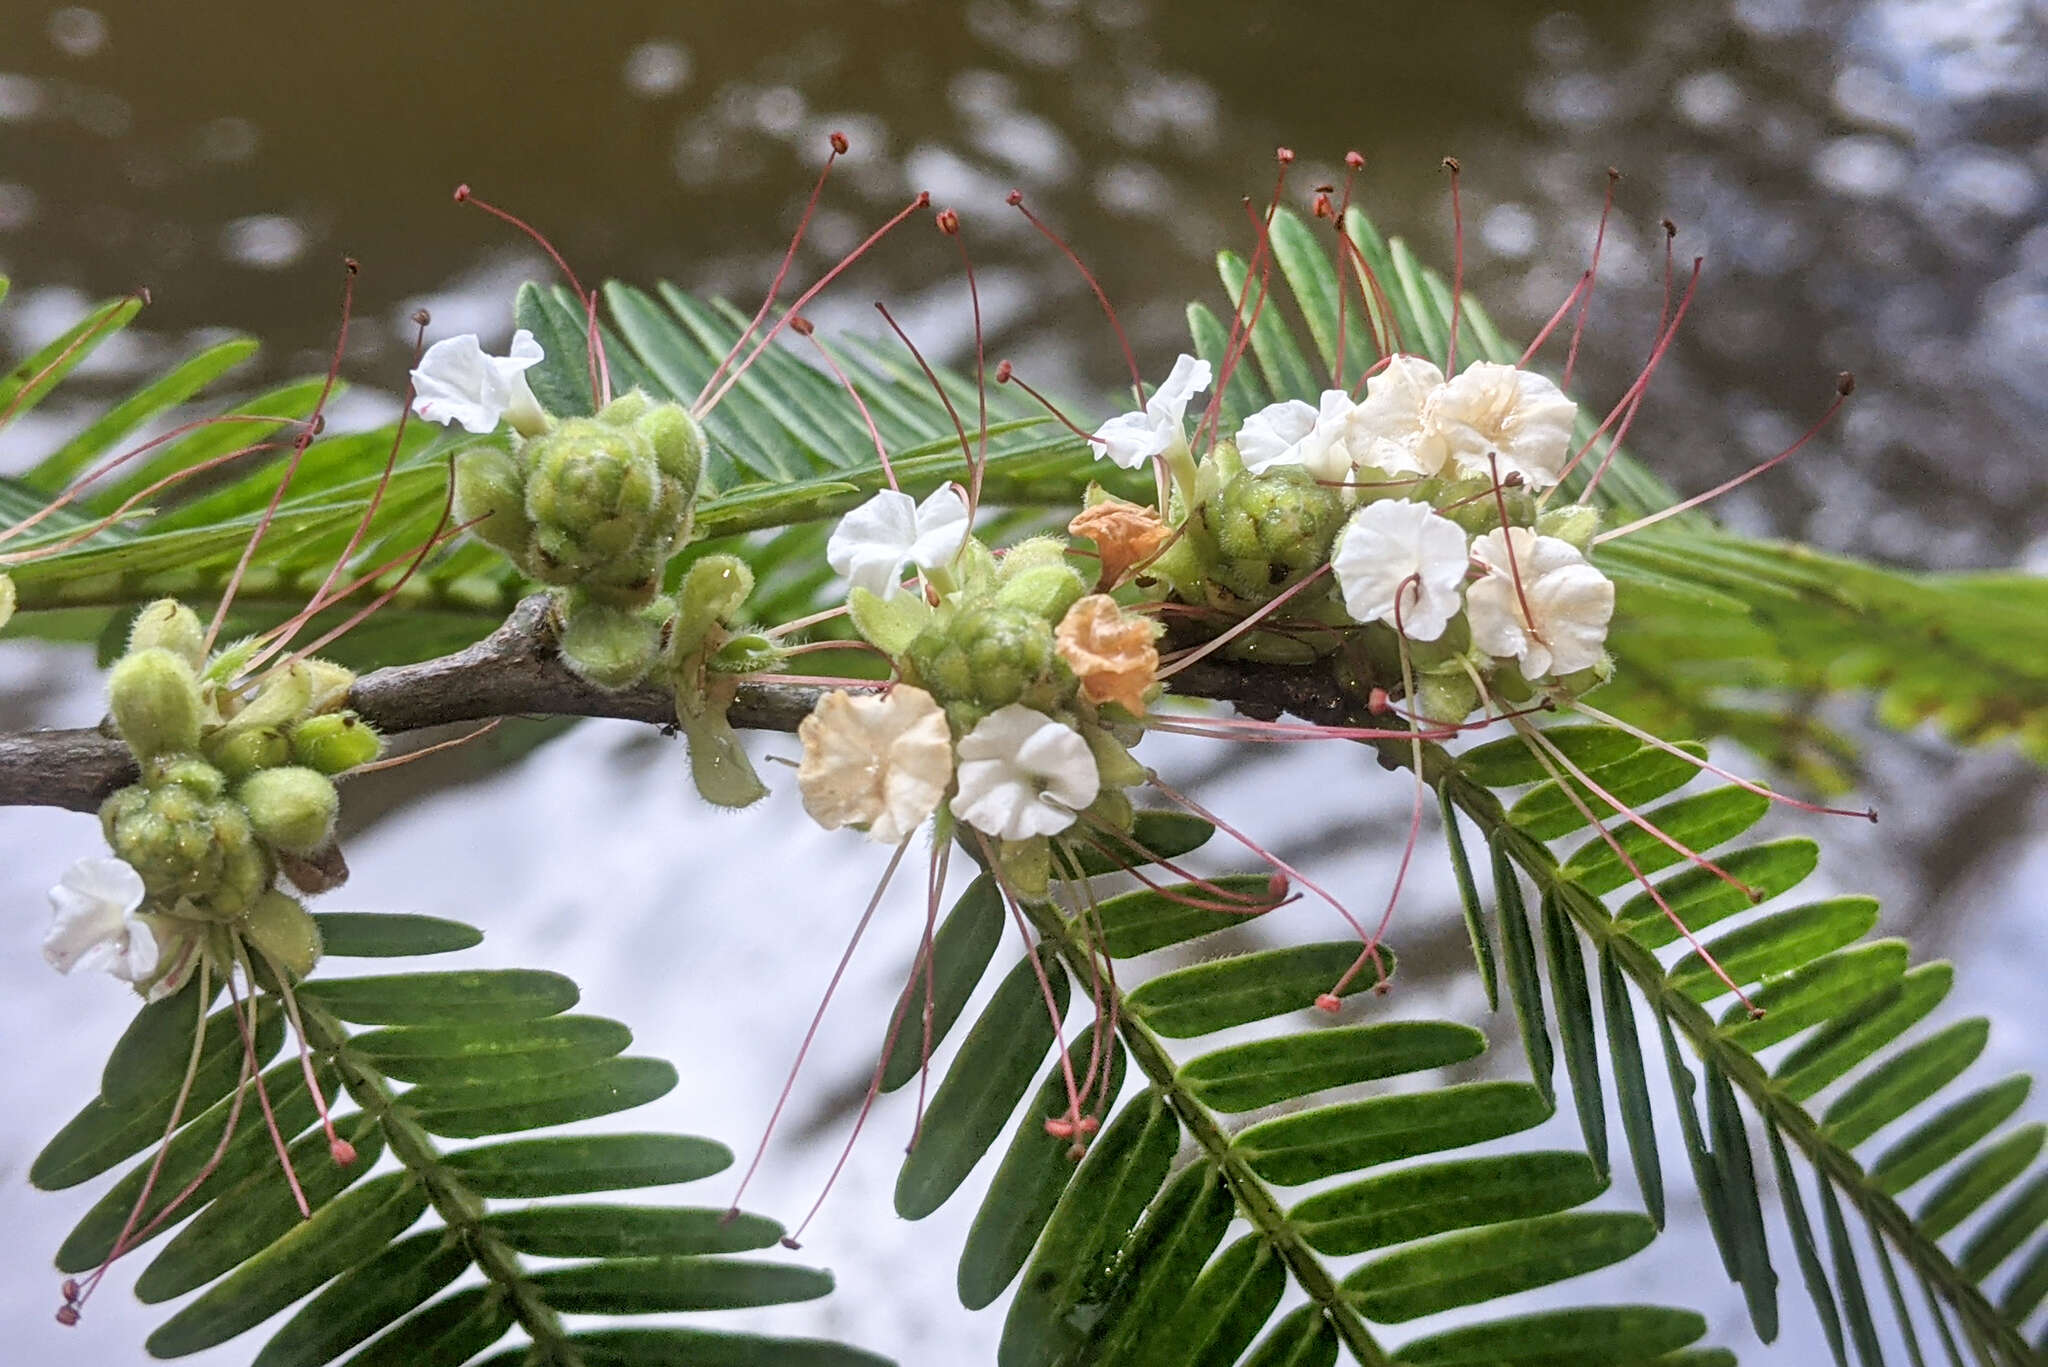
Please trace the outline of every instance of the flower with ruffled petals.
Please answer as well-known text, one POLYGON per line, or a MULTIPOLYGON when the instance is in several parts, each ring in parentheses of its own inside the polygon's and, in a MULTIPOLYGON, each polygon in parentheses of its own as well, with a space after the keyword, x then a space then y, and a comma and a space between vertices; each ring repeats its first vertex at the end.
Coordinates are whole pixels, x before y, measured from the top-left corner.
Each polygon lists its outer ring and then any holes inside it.
POLYGON ((61 973, 68 974, 79 968, 102 969, 124 982, 141 983, 157 970, 159 953, 156 937, 146 922, 136 914, 146 894, 143 879, 131 865, 121 859, 102 856, 78 860, 49 891, 54 917, 43 943, 44 958, 61 973))
POLYGON ((829 536, 826 555, 831 567, 849 580, 851 585, 887 599, 899 588, 907 565, 914 563, 924 570, 936 570, 952 562, 969 534, 970 519, 965 499, 954 484, 939 487, 920 504, 896 490, 885 490, 847 514, 829 536))
POLYGON ((1236 444, 1246 469, 1256 474, 1287 466, 1301 466, 1316 480, 1336 482, 1348 480, 1355 462, 1346 442, 1355 405, 1343 389, 1324 390, 1316 407, 1295 399, 1269 406, 1248 417, 1240 428, 1236 444))
POLYGON ((958 789, 950 805, 954 815, 986 834, 1010 841, 1058 833, 1073 824, 1076 812, 1094 802, 1101 785, 1095 757, 1085 739, 1072 728, 1021 704, 1010 704, 988 715, 959 743, 958 789))
POLYGON ((1571 674, 1600 662, 1615 600, 1614 584, 1568 542, 1518 527, 1505 532, 1495 529, 1473 543, 1472 557, 1486 567, 1486 574, 1467 589, 1467 607, 1474 645, 1493 657, 1518 659, 1524 678, 1571 674))
POLYGON ((1126 611, 1108 594, 1090 594, 1076 601, 1063 617, 1055 632, 1056 647, 1076 676, 1086 697, 1098 703, 1117 702, 1134 716, 1144 715, 1145 692, 1154 683, 1160 661, 1155 642, 1161 628, 1154 619, 1126 611))
POLYGON ((1423 421, 1429 399, 1443 384, 1443 372, 1428 360, 1408 353, 1391 356, 1387 365, 1367 380, 1365 399, 1354 407, 1348 419, 1347 444, 1355 463, 1390 474, 1437 475, 1449 456, 1444 444, 1423 421))
POLYGON ((508 356, 495 358, 484 352, 475 333, 442 339, 427 350, 411 374, 414 388, 413 411, 423 419, 444 425, 454 423, 475 434, 489 434, 509 415, 516 429, 529 434, 545 429, 547 420, 523 373, 544 358, 544 351, 529 330, 516 330, 508 356))
POLYGON ((1340 537, 1331 561, 1348 614, 1356 621, 1394 624, 1416 641, 1436 641, 1462 606, 1460 594, 1469 566, 1466 532, 1425 503, 1410 500, 1383 500, 1366 505, 1353 515, 1340 537))
POLYGON ((1142 412, 1124 413, 1102 424, 1091 441, 1098 449, 1096 455, 1126 469, 1135 469, 1153 458, 1186 446, 1185 410, 1194 395, 1207 389, 1213 376, 1209 363, 1182 353, 1178 358, 1166 381, 1149 397, 1142 412))
POLYGON ((1443 444, 1461 476, 1507 479, 1517 473, 1529 488, 1540 489, 1557 484, 1568 456, 1577 407, 1549 378, 1514 366, 1478 361, 1433 392, 1425 408, 1424 425, 1443 444))
POLYGON ((804 751, 797 782, 807 814, 828 830, 848 826, 864 828, 869 838, 886 845, 900 844, 936 810, 953 773, 952 741, 944 712, 926 691, 901 683, 884 695, 856 695, 840 690, 826 694, 798 728, 804 751))
POLYGON ((1132 567, 1146 563, 1165 545, 1170 533, 1156 510, 1110 496, 1085 508, 1068 523, 1069 533, 1092 541, 1096 544, 1101 564, 1098 584, 1105 589, 1119 584, 1132 567))

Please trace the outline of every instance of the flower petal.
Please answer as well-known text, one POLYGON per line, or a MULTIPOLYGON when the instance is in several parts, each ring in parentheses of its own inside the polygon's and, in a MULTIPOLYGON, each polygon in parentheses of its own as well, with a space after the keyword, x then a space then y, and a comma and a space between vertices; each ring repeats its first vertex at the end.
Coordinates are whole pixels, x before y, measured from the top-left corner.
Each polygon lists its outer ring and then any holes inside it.
POLYGON ((1274 467, 1301 464, 1300 442, 1316 429, 1317 409, 1300 400, 1287 400, 1262 409, 1243 420, 1237 438, 1237 448, 1245 468, 1255 474, 1263 474, 1274 467))
POLYGON ((917 506, 909 495, 885 489, 843 517, 827 541, 827 560, 831 567, 849 580, 851 585, 886 599, 897 590, 917 541, 917 506))
POLYGON ((937 489, 917 506, 914 517, 915 536, 909 558, 923 569, 937 569, 951 563, 958 554, 969 533, 970 518, 966 500, 956 485, 949 483, 937 489))
POLYGON ((1097 447, 1096 458, 1105 459, 1122 468, 1134 469, 1170 448, 1179 431, 1175 425, 1158 421, 1151 413, 1125 413, 1108 420, 1097 429, 1091 444, 1097 447))

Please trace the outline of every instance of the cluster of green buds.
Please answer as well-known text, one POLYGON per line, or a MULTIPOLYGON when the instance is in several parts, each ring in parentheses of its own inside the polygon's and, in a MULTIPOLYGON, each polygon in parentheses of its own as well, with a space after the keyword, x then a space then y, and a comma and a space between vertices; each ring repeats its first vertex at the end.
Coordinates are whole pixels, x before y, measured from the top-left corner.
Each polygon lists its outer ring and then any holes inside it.
POLYGON ((663 629, 674 608, 659 601, 668 562, 688 539, 705 455, 702 431, 684 408, 633 391, 610 401, 592 417, 549 420, 531 435, 514 435, 511 446, 481 445, 463 450, 456 461, 456 515, 531 578, 558 590, 564 658, 582 674, 602 687, 625 688, 646 679, 661 658, 663 629))
POLYGON ((331 847, 339 801, 334 777, 376 759, 382 743, 374 729, 344 706, 354 675, 342 666, 314 658, 288 660, 246 687, 235 682, 255 651, 248 641, 206 657, 204 629, 191 609, 166 598, 143 608, 108 682, 109 719, 136 759, 140 780, 111 794, 98 813, 111 851, 139 877, 139 907, 128 909, 143 919, 157 948, 155 973, 136 985, 154 998, 179 988, 203 956, 224 974, 254 950, 256 959, 296 978, 310 970, 321 949, 317 928, 300 900, 276 887, 280 872, 308 892, 330 885, 331 847))

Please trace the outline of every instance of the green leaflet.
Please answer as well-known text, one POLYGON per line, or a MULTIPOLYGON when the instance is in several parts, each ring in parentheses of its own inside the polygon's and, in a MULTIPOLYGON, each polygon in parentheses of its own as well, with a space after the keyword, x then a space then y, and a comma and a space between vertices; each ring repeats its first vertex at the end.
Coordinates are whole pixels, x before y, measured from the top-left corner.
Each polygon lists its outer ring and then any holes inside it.
POLYGON ((1219 893, 1261 900, 1269 895, 1270 875, 1224 875, 1206 881, 1208 885, 1179 884, 1172 887, 1173 897, 1155 889, 1143 889, 1104 899, 1098 907, 1104 947, 1113 958, 1129 958, 1244 924, 1254 919, 1254 913, 1187 905, 1185 899, 1220 900, 1219 893))
POLYGON ((1187 1038, 1313 1006, 1320 995, 1332 991, 1347 973, 1351 975, 1338 995, 1347 996, 1370 990, 1394 972, 1394 954, 1383 948, 1352 973, 1361 956, 1354 942, 1324 942, 1245 954, 1201 964, 1152 978, 1126 997, 1129 1009, 1155 1031, 1171 1038, 1187 1038))
POLYGON ((416 1312, 348 1360, 348 1367, 458 1367, 503 1337, 514 1322, 514 1314, 498 1289, 480 1287, 457 1292, 416 1312))
POLYGON ((1870 1168, 1870 1181, 1875 1188, 1892 1197, 1903 1192, 1973 1146, 2010 1118, 2031 1092, 2031 1078, 2020 1074, 1977 1092, 1946 1107, 1887 1149, 1870 1168))
POLYGON ((881 1090, 894 1091, 915 1077, 929 1054, 948 1034, 987 969, 1004 930, 1004 904, 993 879, 983 874, 971 883, 933 936, 930 969, 919 969, 906 986, 903 1011, 882 1072, 881 1090), (930 1025, 928 1035, 923 1023, 928 989, 930 1005, 930 1025))
MULTIPOLYGON (((567 1336, 585 1367, 670 1367, 681 1362, 700 1367, 894 1367, 884 1358, 849 1346, 820 1340, 776 1338, 742 1333, 679 1328, 595 1330, 567 1336)), ((481 1367, 511 1367, 527 1362, 528 1349, 522 1348, 490 1359, 481 1367)))
POLYGON ((502 1025, 434 1026, 376 1030, 354 1037, 347 1046, 350 1053, 370 1061, 389 1077, 420 1084, 452 1084, 523 1080, 574 1071, 620 1054, 631 1042, 631 1032, 622 1024, 599 1017, 564 1015, 502 1025))
POLYGON ((1755 1052, 1833 1018, 1882 992, 1900 979, 1908 961, 1908 949, 1903 941, 1885 939, 1824 956, 1760 990, 1751 998, 1757 1015, 1738 1001, 1722 1018, 1722 1033, 1731 1042, 1755 1052))
POLYGON ((1498 972, 1492 939, 1486 927, 1485 914, 1464 842, 1460 821, 1448 785, 1438 785, 1441 824, 1459 893, 1461 907, 1489 1010, 1497 1010, 1499 1005, 1498 972))
MULTIPOLYGON (((1824 954, 1855 942, 1876 926, 1878 907, 1875 900, 1867 897, 1842 897, 1775 913, 1710 942, 1705 949, 1736 984, 1750 984, 1791 971, 1824 954)), ((1696 1001, 1709 1003, 1729 990, 1698 950, 1677 961, 1666 979, 1671 987, 1696 1001)))
POLYGON ((482 932, 462 923, 435 917, 400 913, 368 913, 320 912, 314 918, 322 936, 322 949, 324 957, 404 957, 452 952, 482 943, 482 932))
POLYGON ((1980 1055, 1989 1035, 1989 1021, 1981 1017, 1955 1023, 1934 1036, 1892 1056, 1842 1094, 1823 1114, 1823 1125, 1831 1141, 1852 1150, 1888 1124, 1942 1089, 1980 1055))
POLYGON ((1478 1056, 1485 1048, 1485 1037, 1472 1027, 1446 1022, 1423 1021, 1336 1028, 1254 1042, 1204 1054, 1182 1066, 1178 1079, 1203 1103, 1226 1112, 1245 1111, 1333 1087, 1456 1064, 1478 1056))
POLYGON ((1794 1049, 1780 1063, 1773 1078, 1776 1085, 1794 1100, 1805 1101, 1910 1028, 1939 1005, 1953 985, 1953 965, 1939 961, 1915 967, 1892 987, 1835 1018, 1794 1049))
POLYGON ((745 1252, 773 1246, 784 1234, 781 1224, 761 1216, 706 1208, 574 1204, 570 1205, 540 1205, 488 1215, 483 1223, 520 1252, 556 1258, 638 1258, 745 1252))
MULTIPOLYGON (((1674 842, 1702 852, 1735 837, 1756 823, 1769 808, 1769 798, 1744 789, 1728 787, 1666 803, 1643 813, 1643 820, 1674 842)), ((1637 870, 1646 875, 1680 862, 1682 855, 1644 828, 1633 824, 1614 828, 1605 839, 1597 835, 1583 843, 1565 862, 1562 873, 1595 895, 1606 894, 1634 880, 1637 870), (1619 851, 1607 843, 1610 838, 1619 851)))
POLYGON ((566 1313, 629 1314, 739 1308, 819 1298, 832 1290, 832 1277, 820 1270, 778 1263, 709 1256, 617 1258, 533 1274, 531 1279, 552 1306, 566 1313))
POLYGON ((1339 1355, 1339 1344, 1335 1331, 1320 1307, 1309 1305, 1297 1308, 1277 1324, 1246 1363, 1246 1367, 1334 1367, 1339 1355))
MULTIPOLYGON (((1215 828, 1203 819, 1178 811, 1144 810, 1135 813, 1129 839, 1144 855, 1105 833, 1102 840, 1122 858, 1152 862, 1175 859, 1204 845, 1212 836, 1215 828)), ((1064 868, 1085 877, 1124 871, 1129 865, 1115 862, 1109 853, 1091 844, 1068 842, 1055 851, 1064 868)))
POLYGON ((1341 1186, 1299 1202, 1288 1212, 1313 1248, 1330 1255, 1352 1254, 1453 1230, 1496 1224, 1569 1210, 1604 1192, 1608 1183, 1583 1153, 1538 1151, 1418 1165, 1341 1186))
POLYGON ((1106 1303, 1088 1356, 1103 1367, 1127 1367, 1150 1350, 1153 1327, 1185 1301, 1236 1214, 1236 1202, 1218 1169, 1206 1163, 1195 1163, 1181 1170, 1151 1204, 1119 1259, 1116 1288, 1106 1303))
POLYGON ((1586 779, 1568 776, 1569 789, 1551 779, 1516 801, 1508 812, 1509 819, 1535 839, 1552 842, 1587 826, 1589 811, 1593 820, 1608 821, 1620 810, 1614 803, 1631 809, 1680 788, 1702 772, 1686 755, 1704 759, 1705 747, 1696 744, 1680 747, 1685 755, 1677 755, 1646 746, 1619 760, 1586 769, 1586 779))
POLYGON ((1641 1362, 1684 1347, 1706 1333, 1705 1319, 1692 1312, 1648 1306, 1607 1306, 1595 1308, 1542 1312, 1463 1327, 1404 1344, 1397 1351, 1399 1360, 1410 1367, 1460 1367, 1509 1362, 1573 1362, 1592 1364, 1641 1362))
POLYGON ((1629 1145, 1634 1169, 1648 1216, 1661 1232, 1665 1219, 1665 1194, 1651 1099, 1632 1002, 1611 943, 1602 945, 1599 956, 1602 1006, 1625 1132, 1629 1145))
MULTIPOLYGON (((1525 740, 1515 735, 1476 746, 1456 756, 1456 765, 1472 781, 1489 788, 1516 787, 1545 782, 1550 774, 1525 740)), ((1543 735, 1568 759, 1583 768, 1597 768, 1623 759, 1641 750, 1640 741, 1616 728, 1596 726, 1561 726, 1544 728, 1543 735)))
POLYGON ((1037 950, 1010 971, 969 1033, 926 1110, 924 1133, 899 1172, 895 1196, 896 1211, 906 1219, 920 1219, 942 1206, 1000 1134, 1054 1040, 1054 1024, 1044 995, 1049 985, 1060 1016, 1064 1017, 1069 989, 1066 971, 1048 955, 1040 969, 1037 950))
POLYGON ((1604 1176, 1608 1167, 1606 1117, 1596 1026, 1582 951, 1568 915, 1555 896, 1545 895, 1541 913, 1560 1036, 1582 1135, 1590 1157, 1604 1176))
POLYGON ((1610 1265, 1645 1248, 1656 1232, 1645 1216, 1621 1212, 1565 1212, 1504 1223, 1445 1236, 1370 1260, 1345 1279, 1344 1288, 1368 1317, 1378 1322, 1394 1323, 1546 1285, 1610 1265))
POLYGON ((468 970, 337 979, 313 978, 300 987, 301 996, 351 1023, 393 1025, 455 1025, 528 1020, 561 1013, 576 1005, 579 994, 573 982, 559 974, 537 970, 468 970))
POLYGON ((1287 1285, 1286 1271, 1270 1246, 1256 1234, 1243 1236, 1210 1263, 1173 1316, 1153 1325, 1152 1335, 1138 1361, 1141 1367, 1232 1367, 1271 1318, 1287 1285))
POLYGON ((406 1103, 414 1118, 430 1133, 454 1137, 476 1137, 527 1130, 605 1115, 638 1106, 666 1094, 677 1084, 677 1071, 665 1060, 621 1056, 573 1072, 488 1081, 424 1085, 407 1094, 406 1103))
POLYGON ((1455 1085, 1429 1092, 1389 1096, 1323 1107, 1255 1125, 1238 1134, 1232 1145, 1260 1176, 1282 1185, 1297 1185, 1372 1165, 1475 1144, 1533 1127, 1551 1116, 1554 1106, 1535 1088, 1523 1083, 1482 1082, 1455 1085))
MULTIPOLYGON (((1731 878, 1769 899, 1797 885, 1817 867, 1820 849, 1814 841, 1800 836, 1749 846, 1716 857, 1715 863, 1731 878)), ((1690 867, 1657 882, 1658 895, 1688 930, 1696 932, 1727 917, 1752 910, 1754 905, 1744 891, 1711 870, 1690 867)), ((1680 939, 1681 930, 1647 892, 1637 892, 1615 914, 1616 926, 1646 948, 1659 948, 1680 939)))
POLYGON ((444 1162, 461 1176, 464 1184, 481 1195, 495 1197, 535 1197, 569 1195, 694 1181, 730 1167, 733 1155, 724 1145, 698 1137, 661 1134, 611 1134, 511 1141, 459 1150, 446 1156, 444 1162))
POLYGON ((470 1265, 469 1255, 452 1236, 442 1231, 429 1231, 397 1241, 382 1253, 336 1278, 276 1332, 258 1355, 253 1367, 320 1367, 415 1310, 470 1265))

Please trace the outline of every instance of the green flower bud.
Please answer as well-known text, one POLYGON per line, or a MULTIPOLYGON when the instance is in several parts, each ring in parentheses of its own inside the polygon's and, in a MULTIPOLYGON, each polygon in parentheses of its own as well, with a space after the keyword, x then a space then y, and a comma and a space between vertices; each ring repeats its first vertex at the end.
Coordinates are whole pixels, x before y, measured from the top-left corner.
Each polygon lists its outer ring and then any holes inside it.
POLYGON ((990 711, 1018 701, 1045 709, 1068 700, 1075 686, 1072 672, 1057 654, 1051 625, 1043 618, 1023 608, 997 603, 984 603, 968 607, 921 633, 906 653, 915 679, 943 703, 965 702, 990 711))
POLYGON ((1101 727, 1085 726, 1080 729, 1095 758, 1104 792, 1123 789, 1146 782, 1150 772, 1131 755, 1125 745, 1101 727))
POLYGON ((746 602, 754 587, 754 574, 744 561, 728 553, 702 557, 689 566, 676 595, 677 606, 669 644, 670 660, 678 663, 701 650, 714 628, 728 623, 746 602))
POLYGON ((1068 562, 1068 546, 1063 540, 1049 536, 1039 536, 1027 539, 1011 547, 999 563, 997 578, 999 584, 1007 585, 1026 572, 1049 566, 1065 566, 1068 562))
MULTIPOLYGON (((528 468, 524 505, 535 530, 524 568, 543 582, 603 587, 619 606, 641 606, 657 591, 662 566, 685 537, 695 488, 664 468, 649 435, 638 424, 624 425, 604 417, 567 420, 521 449, 528 468)), ((629 394, 607 409, 607 415, 639 414, 647 400, 629 394)), ((673 425, 664 419, 654 425, 666 434, 673 425)))
POLYGON ((288 726, 302 717, 311 709, 315 674, 309 661, 292 662, 266 676, 253 696, 228 718, 220 731, 224 733, 267 727, 280 728, 288 726))
POLYGON ((297 724, 290 733, 291 752, 295 762, 332 777, 373 761, 382 753, 382 737, 352 710, 315 716, 297 724))
POLYGON ((532 524, 526 512, 525 481, 515 458, 500 447, 487 445, 467 448, 456 455, 454 479, 454 516, 480 538, 515 561, 523 563, 532 535, 532 524))
POLYGON ((1038 565, 1008 579, 999 590, 996 599, 999 603, 1024 609, 1048 622, 1057 624, 1074 604, 1089 591, 1089 584, 1075 569, 1063 563, 1038 565))
POLYGON ((292 747, 284 732, 275 727, 265 726, 238 730, 208 744, 209 757, 228 778, 239 780, 259 770, 288 763, 292 757, 292 747))
POLYGON ((138 784, 114 793, 100 808, 102 827, 113 852, 138 870, 152 901, 167 906, 183 903, 192 915, 223 921, 239 915, 275 874, 257 842, 247 814, 235 802, 207 796, 178 782, 150 788, 138 784))
POLYGON ((1583 553, 1589 552, 1592 539, 1600 530, 1602 519, 1600 509, 1594 505, 1573 502, 1543 511, 1537 517, 1535 526, 1539 534, 1554 537, 1565 541, 1583 553))
POLYGON ((198 750, 203 705, 192 666, 167 648, 153 647, 125 656, 114 666, 109 679, 109 707, 115 726, 137 758, 143 761, 163 753, 186 753, 198 750))
POLYGON ((139 611, 132 625, 126 650, 131 654, 154 648, 164 648, 181 659, 195 672, 203 666, 205 657, 205 629, 195 612, 174 599, 164 598, 150 604, 139 611))
POLYGON ((580 593, 573 591, 563 613, 565 619, 560 639, 562 658, 575 672, 603 689, 624 689, 645 679, 660 655, 660 624, 639 612, 588 599, 580 593))
POLYGON ((252 946, 294 979, 304 978, 312 970, 322 952, 322 939, 314 918, 298 900, 284 893, 272 890, 261 895, 243 916, 240 929, 252 946))
POLYGON ((220 770, 203 760, 186 756, 162 758, 144 767, 145 784, 151 787, 173 784, 186 788, 208 799, 218 799, 225 794, 228 779, 220 770))
POLYGON ((706 446, 702 430, 685 408, 676 403, 664 403, 651 408, 633 424, 652 444, 659 468, 679 482, 684 490, 694 495, 700 484, 706 446))
POLYGON ((912 593, 898 593, 887 599, 880 598, 863 588, 854 587, 848 597, 849 618, 860 637, 893 658, 903 655, 918 635, 933 623, 933 612, 922 596, 912 593))
POLYGON ((1242 474, 1230 480, 1203 509, 1201 514, 1225 563, 1217 577, 1241 597, 1267 599, 1291 581, 1325 563, 1348 512, 1340 491, 1321 486, 1303 470, 1288 468, 1257 475, 1242 474))
POLYGON ((301 662, 308 672, 310 694, 306 708, 307 714, 321 714, 334 712, 344 705, 356 679, 355 672, 338 663, 316 657, 310 657, 301 662))
POLYGON ((297 854, 309 854, 326 845, 332 836, 340 798, 331 778, 305 766, 286 766, 259 771, 243 781, 235 793, 257 835, 272 846, 297 854))
POLYGON ((1501 527, 1501 509, 1504 503, 1509 524, 1513 526, 1530 526, 1538 516, 1535 498, 1525 487, 1502 489, 1497 499, 1492 481, 1486 477, 1445 483, 1430 499, 1440 514, 1476 537, 1501 527))
POLYGON ((1415 710, 1421 719, 1442 724, 1452 724, 1462 721, 1479 706, 1479 694, 1471 679, 1461 670, 1455 673, 1432 674, 1421 679, 1416 687, 1415 710))

